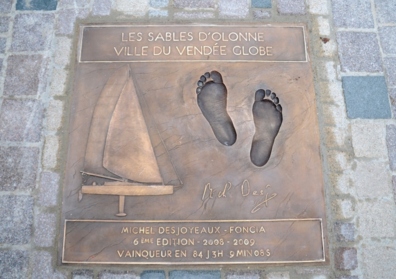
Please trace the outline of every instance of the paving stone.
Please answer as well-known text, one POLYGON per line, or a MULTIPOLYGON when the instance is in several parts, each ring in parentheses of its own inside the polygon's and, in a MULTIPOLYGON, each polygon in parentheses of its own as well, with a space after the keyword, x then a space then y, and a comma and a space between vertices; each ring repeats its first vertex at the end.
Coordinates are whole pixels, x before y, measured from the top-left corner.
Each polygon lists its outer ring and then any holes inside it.
MULTIPOLYGON (((377 201, 366 201, 358 203, 357 207, 358 219, 358 233, 363 239, 376 238, 391 237, 395 237, 395 229, 394 225, 396 221, 395 214, 395 201, 388 199, 392 196, 391 192, 386 198, 381 199, 377 201)), ((377 184, 381 184, 383 182, 379 179, 377 184)), ((380 198, 374 195, 373 194, 372 198, 380 198)))
POLYGON ((176 12, 175 11, 174 16, 176 19, 204 19, 215 18, 215 14, 212 12, 176 12))
POLYGON ((166 276, 164 271, 153 271, 147 270, 149 271, 145 271, 140 275, 140 279, 166 279, 166 276))
POLYGON ((290 276, 288 272, 272 272, 268 274, 267 273, 266 279, 290 279, 290 276))
POLYGON ((395 203, 396 203, 396 176, 392 176, 392 181, 393 195, 395 203))
POLYGON ((169 2, 169 0, 150 0, 150 6, 156 8, 163 8, 168 6, 169 2))
POLYGON ((15 15, 13 35, 12 38, 11 51, 35 51, 48 50, 53 38, 54 14, 28 13, 23 13, 15 15))
POLYGON ((334 231, 336 238, 338 242, 350 242, 355 241, 355 227, 353 223, 336 222, 334 225, 334 231))
POLYGON ((55 214, 47 213, 40 213, 36 218, 35 222, 34 241, 35 245, 39 247, 52 247, 54 243, 56 231, 57 223, 57 219, 55 214))
POLYGON ((271 8, 272 6, 272 0, 252 0, 251 3, 251 7, 256 8, 271 8))
POLYGON ((354 184, 356 191, 358 197, 362 199, 367 198, 377 198, 384 197, 388 196, 391 192, 390 185, 390 177, 389 173, 387 169, 387 161, 374 161, 360 160, 356 162, 356 167, 355 171, 353 175, 354 179, 354 184), (381 183, 378 182, 381 181, 381 183))
POLYGON ((278 2, 277 9, 280 14, 284 14, 301 15, 306 13, 305 5, 305 1, 303 0, 292 0, 294 1, 286 0, 278 0, 278 2))
POLYGON ((28 274, 29 258, 27 251, 17 250, 8 250, 0 249, 0 278, 10 279, 28 278, 28 274))
POLYGON ((7 38, 0 38, 0 54, 4 54, 6 49, 7 38))
POLYGON ((40 79, 42 75, 43 71, 43 59, 41 55, 10 55, 7 61, 8 66, 6 71, 5 84, 4 95, 37 95, 39 86, 40 79))
POLYGON ((177 8, 215 8, 216 1, 214 0, 202 0, 198 1, 194 0, 173 0, 174 7, 177 8))
POLYGON ((111 12, 112 5, 112 1, 110 0, 95 0, 93 4, 92 11, 92 15, 97 16, 102 16, 109 15, 111 12))
MULTIPOLYGON (((89 5, 91 1, 89 0, 58 0, 58 10, 59 10, 67 8, 76 8, 80 9, 81 8, 85 8, 89 5)), ((107 0, 103 0, 101 1, 105 1, 107 0)))
POLYGON ((16 10, 42 10, 46 11, 51 10, 56 10, 57 4, 57 0, 17 0, 16 6, 16 10))
POLYGON ((219 17, 224 18, 244 18, 248 15, 249 11, 249 5, 248 1, 244 0, 219 0, 219 17))
POLYGON ((170 271, 169 275, 169 279, 220 279, 221 275, 220 271, 199 271, 181 270, 177 270, 175 271, 170 271))
POLYGON ((354 248, 347 248, 341 247, 343 248, 337 248, 335 252, 335 265, 337 269, 342 270, 353 270, 357 268, 358 267, 357 256, 357 250, 354 248))
POLYGON ((390 168, 392 171, 396 171, 396 125, 391 124, 386 126, 386 141, 388 152, 389 162, 390 168))
POLYGON ((34 251, 33 254, 31 263, 32 269, 32 278, 37 279, 44 279, 53 278, 52 257, 50 253, 46 251, 34 251))
POLYGON ((78 10, 72 9, 65 9, 60 11, 59 10, 58 17, 56 27, 56 34, 59 35, 69 35, 73 34, 75 30, 74 29, 77 17, 78 18, 83 18, 87 17, 89 13, 89 9, 82 9, 78 10))
POLYGON ((342 71, 347 72, 381 72, 382 70, 380 52, 376 33, 366 32, 337 32, 337 40, 339 48, 339 56, 340 58, 342 71))
MULTIPOLYGON (((331 33, 329 20, 327 18, 320 16, 317 17, 318 30, 320 35, 326 36, 330 36, 331 33)), ((326 44, 328 43, 323 43, 326 44)))
POLYGON ((263 19, 270 18, 271 16, 271 12, 264 10, 253 10, 253 18, 256 19, 263 19))
POLYGON ((384 157, 387 153, 386 149, 385 132, 385 127, 383 123, 376 121, 358 120, 352 122, 351 127, 352 137, 352 141, 354 152, 356 157, 384 157))
POLYGON ((376 0, 374 1, 375 5, 377 14, 377 20, 381 23, 396 23, 396 1, 394 0, 385 0, 387 1, 381 0, 376 0))
POLYGON ((311 14, 326 15, 328 15, 328 1, 326 0, 308 0, 307 3, 308 1, 309 10, 311 14))
POLYGON ((54 68, 52 72, 52 74, 50 86, 50 92, 49 92, 51 96, 60 96, 65 94, 65 91, 67 79, 67 71, 58 68, 54 68))
POLYGON ((94 275, 92 270, 88 270, 85 269, 81 270, 74 270, 72 273, 72 279, 94 279, 94 275))
POLYGON ((346 1, 342 0, 332 0, 333 21, 335 26, 339 27, 354 28, 374 28, 374 22, 372 14, 370 0, 350 0, 346 1))
POLYGON ((386 279, 395 278, 396 270, 396 266, 394 261, 396 258, 396 253, 395 246, 384 243, 375 243, 368 245, 363 249, 361 251, 364 264, 362 264, 363 274, 362 278, 367 278, 386 279))
POLYGON ((384 59, 384 65, 385 67, 388 84, 391 87, 396 87, 396 58, 394 57, 387 57, 385 58, 384 59))
POLYGON ((47 136, 45 139, 45 143, 43 153, 43 158, 42 160, 43 166, 46 170, 50 170, 55 168, 57 164, 57 157, 59 146, 59 140, 57 136, 47 136))
POLYGON ((57 131, 61 125, 63 113, 63 102, 59 100, 51 100, 48 106, 46 113, 46 129, 49 131, 57 131))
POLYGON ((104 271, 100 273, 98 278, 101 279, 139 279, 139 276, 138 276, 134 273, 128 271, 128 272, 109 271, 104 271))
POLYGON ((389 90, 389 96, 391 105, 392 115, 393 113, 393 118, 396 118, 396 88, 392 88, 390 89, 389 90))
POLYGON ((336 279, 359 279, 359 277, 357 276, 351 276, 348 275, 344 276, 336 277, 336 279))
POLYGON ((2 104, 0 114, 0 140, 7 141, 19 141, 36 142, 40 141, 43 113, 43 109, 41 104, 38 100, 21 99, 17 100, 13 99, 5 99, 2 104))
POLYGON ((0 16, 0 33, 3 33, 8 31, 9 27, 10 17, 8 16, 0 16))
POLYGON ((59 184, 59 180, 60 178, 58 174, 53 172, 44 172, 41 174, 40 189, 39 194, 38 201, 40 205, 48 207, 55 206, 57 205, 57 200, 59 184))
POLYGON ((25 190, 31 190, 35 188, 36 177, 36 173, 38 166, 39 153, 39 149, 35 147, 0 147, 0 190, 4 191, 25 190))
POLYGON ((225 278, 228 279, 261 279, 260 274, 258 271, 256 272, 251 271, 249 272, 235 271, 237 272, 231 272, 227 274, 225 278))
POLYGON ((346 104, 347 112, 349 118, 378 119, 390 118, 391 116, 389 101, 385 79, 383 76, 343 76, 342 81, 346 104))
POLYGON ((0 12, 3 13, 7 13, 11 11, 13 1, 0 1, 0 12))
POLYGON ((336 203, 335 212, 337 213, 337 217, 341 219, 347 219, 352 218, 355 214, 355 208, 353 202, 349 199, 339 199, 334 203, 336 203))
POLYGON ((72 46, 72 40, 66 37, 57 37, 56 40, 56 49, 54 55, 54 60, 55 64, 56 64, 62 68, 69 64, 70 62, 70 58, 72 46))
POLYGON ((28 196, 16 196, 2 195, 0 198, 0 244, 28 244, 31 236, 33 217, 33 198, 28 196))
POLYGON ((168 11, 166 10, 151 10, 153 9, 149 10, 149 17, 152 18, 161 18, 168 17, 168 11))
MULTIPOLYGON (((334 274, 327 268, 328 269, 323 268, 296 268, 295 270, 297 274, 310 275, 325 275, 334 274)), ((301 278, 306 278, 307 276, 303 277, 301 278)))
POLYGON ((386 54, 396 54, 396 27, 394 26, 385 27, 381 27, 379 28, 379 32, 380 40, 383 52, 386 54))
POLYGON ((149 8, 149 0, 114 0, 115 4, 115 9, 120 12, 123 13, 137 17, 140 17, 145 16, 149 8))

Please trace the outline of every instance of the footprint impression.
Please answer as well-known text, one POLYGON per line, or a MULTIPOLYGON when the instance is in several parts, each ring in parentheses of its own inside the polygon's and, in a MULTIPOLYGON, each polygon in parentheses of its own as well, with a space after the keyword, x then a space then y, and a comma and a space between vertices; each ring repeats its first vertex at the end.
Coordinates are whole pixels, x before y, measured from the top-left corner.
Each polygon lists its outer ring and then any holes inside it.
POLYGON ((282 108, 279 102, 279 100, 275 93, 268 90, 258 89, 255 94, 255 101, 252 109, 255 127, 255 134, 253 138, 250 154, 250 157, 253 164, 259 167, 264 166, 268 161, 271 155, 273 144, 281 126, 283 120, 282 113, 282 108))
POLYGON ((237 135, 232 121, 227 112, 227 89, 223 82, 221 74, 215 70, 210 73, 208 72, 201 76, 197 84, 198 86, 196 90, 198 106, 199 106, 204 116, 209 123, 217 140, 222 144, 226 146, 232 146, 236 141, 237 135))

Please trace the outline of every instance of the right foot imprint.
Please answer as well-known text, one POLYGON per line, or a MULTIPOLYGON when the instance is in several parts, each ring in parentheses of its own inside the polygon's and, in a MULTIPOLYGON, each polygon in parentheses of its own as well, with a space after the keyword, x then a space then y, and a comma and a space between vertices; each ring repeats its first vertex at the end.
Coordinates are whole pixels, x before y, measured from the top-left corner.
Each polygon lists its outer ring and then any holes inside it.
POLYGON ((233 123, 227 112, 227 89, 223 82, 221 74, 215 70, 210 73, 208 72, 201 76, 197 84, 198 88, 196 89, 198 106, 199 106, 204 116, 209 123, 217 140, 222 144, 229 147, 235 143, 237 136, 233 123), (213 80, 208 81, 209 77, 213 80))
POLYGON ((269 160, 274 142, 283 121, 282 112, 282 108, 275 93, 268 90, 258 89, 255 94, 255 101, 252 109, 255 127, 255 134, 253 138, 250 154, 250 157, 253 164, 259 167, 264 166, 269 160))

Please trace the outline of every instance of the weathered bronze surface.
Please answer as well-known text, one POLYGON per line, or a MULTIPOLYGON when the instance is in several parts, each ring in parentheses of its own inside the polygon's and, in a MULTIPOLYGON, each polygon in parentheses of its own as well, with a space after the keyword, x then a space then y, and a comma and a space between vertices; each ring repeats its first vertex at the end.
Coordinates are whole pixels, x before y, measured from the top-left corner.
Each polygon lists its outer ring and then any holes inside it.
POLYGON ((80 40, 71 105, 68 151, 63 198, 63 235, 62 263, 147 264, 216 264, 324 262, 327 258, 323 182, 312 72, 306 48, 304 25, 280 26, 182 26, 99 26, 81 26, 80 40))

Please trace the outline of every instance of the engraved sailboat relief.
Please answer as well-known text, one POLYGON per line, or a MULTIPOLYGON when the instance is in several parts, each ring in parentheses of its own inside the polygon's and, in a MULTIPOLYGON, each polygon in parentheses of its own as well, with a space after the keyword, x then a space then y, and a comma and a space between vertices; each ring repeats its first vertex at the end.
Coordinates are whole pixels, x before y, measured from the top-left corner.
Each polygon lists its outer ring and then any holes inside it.
POLYGON ((125 196, 173 195, 173 185, 163 185, 163 180, 161 176, 144 117, 142 112, 132 76, 128 65, 118 70, 110 77, 102 91, 94 110, 87 145, 85 158, 84 171, 81 172, 85 178, 80 192, 79 199, 81 200, 83 194, 109 195, 119 195, 119 211, 115 216, 122 217, 126 216, 125 209, 125 196), (103 186, 94 181, 89 185, 84 183, 86 181, 93 181, 92 176, 104 180, 103 186))

